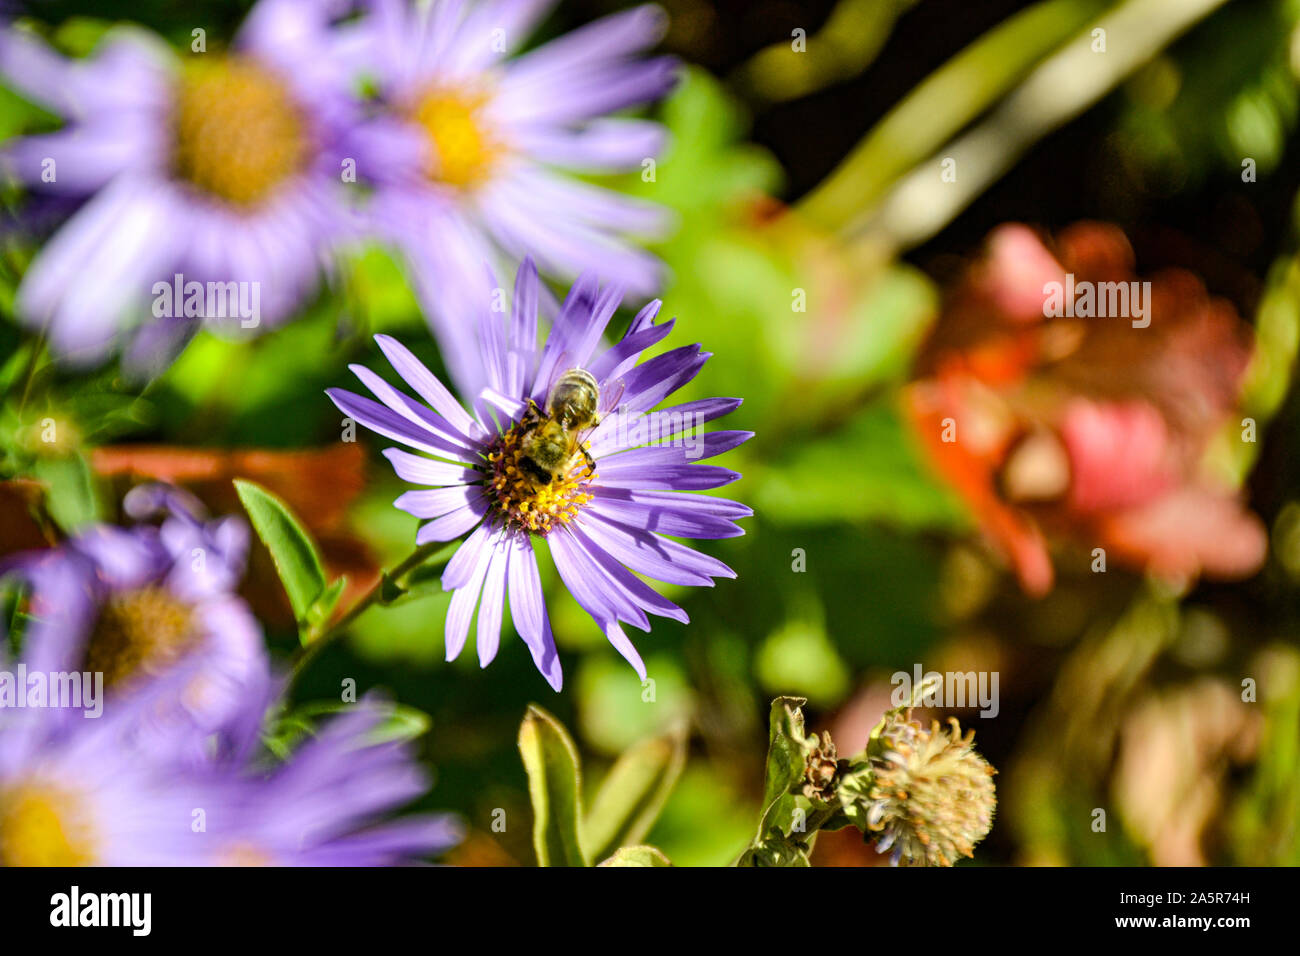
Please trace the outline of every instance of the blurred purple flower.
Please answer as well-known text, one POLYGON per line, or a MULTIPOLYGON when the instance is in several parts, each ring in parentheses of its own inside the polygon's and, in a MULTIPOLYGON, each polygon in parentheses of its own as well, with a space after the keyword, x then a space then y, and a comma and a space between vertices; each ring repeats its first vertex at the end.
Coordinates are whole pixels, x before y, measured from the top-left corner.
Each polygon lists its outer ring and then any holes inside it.
POLYGON ((462 832, 458 820, 448 815, 417 815, 375 825, 376 818, 423 795, 431 785, 428 776, 412 759, 407 745, 377 736, 390 713, 383 701, 369 696, 332 719, 283 764, 266 773, 252 770, 246 758, 235 776, 224 782, 218 813, 208 815, 210 849, 214 862, 234 865, 311 866, 370 866, 399 864, 446 850, 458 843, 462 832))
POLYGON ((0 78, 67 121, 55 133, 24 137, 0 147, 0 167, 38 192, 86 200, 33 261, 18 292, 17 312, 29 325, 46 330, 55 352, 69 361, 97 362, 152 311, 153 316, 129 343, 128 363, 151 371, 166 363, 205 319, 248 328, 280 322, 314 290, 332 244, 347 236, 351 226, 334 145, 355 110, 347 78, 320 57, 329 25, 327 4, 304 0, 261 0, 248 16, 229 53, 195 51, 179 56, 157 37, 138 28, 114 28, 90 59, 67 61, 29 33, 11 26, 0 27, 0 78), (203 286, 202 305, 186 290, 183 301, 164 300, 161 283, 173 287, 179 274, 181 287, 203 286))
MULTIPOLYGON (((376 819, 425 792, 429 781, 400 743, 377 741, 373 736, 386 712, 369 698, 332 721, 280 766, 270 771, 254 766, 251 746, 231 759, 199 766, 183 759, 190 733, 178 724, 144 742, 136 732, 150 706, 150 697, 121 700, 98 720, 63 721, 51 710, 0 712, 0 866, 390 865, 416 861, 447 849, 459 839, 459 826, 452 817, 427 815, 380 823, 376 819)), ((267 696, 248 696, 243 723, 249 732, 258 729, 267 696)), ((156 680, 179 685, 192 677, 191 665, 156 680)))
POLYGON ((706 398, 652 413, 658 403, 694 378, 710 355, 695 345, 674 349, 638 365, 641 354, 667 336, 673 322, 652 324, 661 304, 654 300, 635 317, 619 344, 600 350, 601 335, 622 298, 619 288, 600 290, 591 276, 580 277, 570 292, 544 345, 538 342, 539 279, 530 259, 519 270, 509 322, 490 311, 478 325, 477 378, 484 380, 471 415, 405 347, 386 335, 375 338, 398 374, 428 405, 415 401, 363 366, 350 367, 382 404, 338 388, 327 392, 344 413, 372 430, 437 458, 388 449, 385 453, 401 479, 431 488, 406 492, 394 504, 426 522, 417 533, 417 543, 448 541, 472 531, 444 569, 442 585, 455 592, 446 620, 446 651, 449 661, 461 653, 477 606, 477 650, 483 667, 497 654, 507 582, 512 619, 541 673, 558 690, 562 673, 551 634, 532 538, 543 538, 567 588, 644 680, 645 666, 620 624, 649 629, 646 612, 686 622, 686 612, 648 587, 637 574, 674 584, 712 586, 714 576, 735 577, 726 565, 664 536, 719 538, 744 534, 734 521, 753 513, 747 506, 721 498, 683 493, 716 488, 741 477, 727 468, 694 463, 737 447, 753 433, 740 431, 702 432, 700 426, 739 407, 740 399, 706 398), (599 423, 567 460, 545 481, 538 481, 527 448, 557 382, 574 368, 585 369, 597 386, 599 423))
MULTIPOLYGON (((137 731, 149 708, 150 698, 138 695, 109 707, 99 719, 64 720, 65 713, 55 709, 0 710, 0 866, 181 866, 203 862, 192 828, 195 810, 211 806, 210 772, 182 759, 180 754, 191 743, 192 729, 173 723, 166 734, 152 734, 144 747, 137 731)), ((6 665, 0 645, 0 667, 6 665)), ((164 681, 178 679, 176 672, 164 681)))
POLYGON ((468 379, 473 333, 462 319, 479 304, 472 281, 486 260, 510 269, 526 255, 532 255, 544 271, 568 279, 589 270, 627 286, 635 295, 650 295, 661 286, 661 263, 628 243, 628 235, 659 236, 669 224, 666 209, 579 181, 568 174, 610 173, 636 169, 660 153, 666 133, 658 123, 606 114, 661 98, 675 82, 675 62, 669 57, 636 58, 662 38, 665 19, 658 7, 645 6, 604 18, 511 59, 556 0, 437 0, 421 7, 403 0, 372 0, 369 11, 353 28, 339 30, 338 56, 373 77, 384 112, 354 130, 358 174, 376 184, 371 210, 375 230, 399 247, 412 266, 413 279, 457 385, 471 393, 479 384, 468 379))
POLYGON ((6 563, 29 585, 29 620, 23 640, 23 661, 29 673, 102 673, 105 693, 110 700, 141 694, 155 698, 149 727, 190 726, 196 753, 203 751, 205 737, 238 721, 250 697, 263 697, 272 680, 260 626, 234 590, 242 576, 249 538, 247 525, 234 516, 211 522, 201 520, 199 504, 174 488, 146 484, 128 494, 124 507, 137 519, 164 512, 161 525, 141 524, 128 530, 108 525, 91 526, 56 549, 17 556, 6 563), (184 662, 193 676, 168 699, 157 696, 164 685, 155 679, 184 662))

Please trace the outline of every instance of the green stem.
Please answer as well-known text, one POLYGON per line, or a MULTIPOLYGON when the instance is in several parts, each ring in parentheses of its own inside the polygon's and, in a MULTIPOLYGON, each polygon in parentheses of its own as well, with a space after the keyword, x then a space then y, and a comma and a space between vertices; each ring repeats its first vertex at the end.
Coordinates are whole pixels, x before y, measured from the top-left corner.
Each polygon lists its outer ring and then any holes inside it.
POLYGON ((447 547, 447 542, 432 542, 420 546, 393 568, 383 573, 373 587, 354 603, 348 611, 311 641, 296 652, 291 661, 291 680, 295 680, 327 645, 338 639, 355 620, 373 605, 381 601, 386 581, 399 585, 401 579, 427 561, 431 556, 447 547))
POLYGON ((1228 0, 1126 0, 1094 22, 1040 64, 975 127, 942 147, 942 151, 894 183, 880 202, 865 210, 860 202, 839 225, 874 248, 890 254, 922 244, 952 221, 966 206, 1009 170, 1038 140, 1081 114, 1193 25, 1224 4, 1228 0), (941 157, 952 164, 953 178, 947 181, 939 175, 941 157), (1115 41, 1104 54, 1094 45, 1108 32, 1115 41))
POLYGON ((896 20, 919 0, 838 0, 821 29, 806 38, 806 47, 801 47, 788 36, 759 51, 732 74, 730 82, 751 98, 767 102, 785 102, 814 93, 860 74, 872 63, 890 35, 896 20))
POLYGON ((20 417, 26 407, 45 346, 45 333, 41 332, 37 338, 30 343, 31 349, 24 374, 24 382, 19 402, 18 411, 20 417))
POLYGON ((836 170, 798 204, 804 217, 827 228, 842 228, 863 211, 873 206, 897 179, 927 159, 949 139, 972 122, 1024 77, 1033 66, 1077 33, 1088 22, 1107 8, 1106 0, 1046 0, 1011 17, 966 47, 923 81, 876 124, 836 170))

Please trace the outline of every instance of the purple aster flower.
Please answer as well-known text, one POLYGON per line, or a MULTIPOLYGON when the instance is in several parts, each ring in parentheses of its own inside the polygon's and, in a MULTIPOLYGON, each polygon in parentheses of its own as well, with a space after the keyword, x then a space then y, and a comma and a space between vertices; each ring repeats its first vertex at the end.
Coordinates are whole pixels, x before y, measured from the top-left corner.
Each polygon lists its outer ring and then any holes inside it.
POLYGON ((424 794, 429 788, 428 775, 413 762, 406 744, 376 738, 389 713, 382 700, 369 696, 331 720, 283 764, 267 772, 248 769, 248 762, 225 783, 216 814, 208 814, 208 851, 215 862, 234 865, 313 866, 372 866, 397 864, 444 851, 459 842, 462 827, 450 815, 419 815, 376 824, 376 819, 424 794))
POLYGON ((45 329, 56 353, 72 361, 93 362, 103 357, 141 317, 154 316, 129 343, 129 363, 153 368, 185 342, 203 316, 224 328, 269 326, 285 318, 316 286, 328 252, 349 230, 338 158, 331 150, 354 107, 345 78, 319 56, 328 26, 325 5, 311 0, 262 0, 251 12, 229 51, 176 53, 156 37, 137 28, 114 28, 89 60, 68 61, 23 30, 0 26, 0 73, 15 89, 66 119, 64 128, 51 134, 20 138, 0 148, 0 165, 35 191, 86 200, 33 261, 18 291, 17 312, 30 326, 45 329))
POLYGON ((180 752, 189 746, 189 731, 175 723, 167 733, 151 735, 148 746, 142 746, 138 728, 146 718, 151 698, 139 694, 106 710, 100 719, 65 720, 58 710, 0 711, 0 866, 177 866, 201 862, 200 848, 191 830, 194 811, 211 804, 208 775, 180 759, 180 752))
MULTIPOLYGON (((144 742, 135 730, 147 717, 151 699, 142 695, 119 703, 98 720, 60 721, 54 711, 0 712, 0 865, 111 866, 275 865, 369 866, 412 862, 447 849, 457 841, 460 829, 452 817, 430 815, 380 822, 378 818, 424 792, 428 781, 402 745, 373 739, 385 711, 370 699, 327 724, 319 735, 271 772, 253 766, 246 751, 235 759, 199 766, 183 759, 189 736, 178 724, 144 742)), ((244 726, 256 729, 267 697, 253 694, 244 716, 244 726)), ((179 685, 192 677, 192 664, 156 680, 179 685)))
POLYGON ((150 484, 133 489, 124 502, 127 512, 140 519, 164 510, 166 516, 159 525, 143 524, 127 529, 106 525, 91 526, 55 549, 18 556, 7 563, 28 583, 30 620, 23 638, 23 663, 29 673, 50 674, 82 673, 102 674, 104 692, 110 701, 142 693, 154 697, 153 723, 186 725, 191 729, 196 753, 202 752, 205 738, 237 721, 249 697, 262 694, 270 684, 269 663, 260 627, 244 602, 233 591, 242 575, 249 539, 247 526, 235 516, 211 522, 201 520, 198 503, 175 489, 150 484), (160 698, 158 677, 183 662, 194 669, 191 677, 173 698, 160 698))
POLYGON ((699 460, 723 453, 752 437, 746 431, 701 432, 701 426, 738 408, 740 399, 703 399, 652 412, 656 405, 694 378, 709 357, 697 344, 674 349, 637 364, 643 352, 667 336, 673 321, 654 324, 660 302, 643 307, 617 345, 601 348, 602 333, 622 298, 619 288, 600 289, 590 275, 578 278, 544 343, 538 337, 539 278, 527 259, 517 277, 509 319, 489 311, 478 327, 477 376, 486 382, 469 412, 404 346, 386 335, 375 338, 397 373, 428 405, 418 402, 362 365, 351 368, 379 402, 336 388, 327 392, 341 411, 372 430, 426 454, 385 450, 399 477, 424 488, 403 494, 394 504, 424 521, 416 543, 447 541, 469 534, 443 571, 442 587, 455 592, 446 619, 446 655, 453 660, 462 650, 477 607, 477 654, 485 667, 497 652, 506 595, 515 626, 545 678, 558 690, 562 682, 534 552, 534 541, 544 541, 568 590, 644 680, 645 668, 622 623, 649 630, 647 613, 687 621, 687 613, 644 583, 638 574, 677 585, 711 585, 717 576, 735 577, 727 565, 667 537, 722 538, 744 533, 734 521, 753 512, 746 506, 723 498, 690 494, 733 482, 740 474, 699 460))
POLYGON ((581 271, 593 271, 643 296, 661 287, 659 260, 628 243, 627 235, 660 236, 669 224, 666 210, 578 180, 567 174, 609 173, 637 169, 662 150, 664 129, 653 121, 607 114, 661 98, 675 82, 675 62, 669 57, 637 58, 663 36, 664 15, 651 5, 603 18, 524 54, 512 57, 556 0, 437 0, 422 6, 402 0, 374 0, 356 27, 340 31, 339 56, 372 76, 383 112, 354 131, 358 173, 376 183, 370 212, 376 230, 396 245, 411 263, 414 283, 444 347, 444 356, 459 387, 473 393, 483 384, 472 379, 464 345, 475 340, 462 321, 479 303, 465 277, 477 276, 486 260, 505 270, 531 254, 545 272, 571 280, 581 271))

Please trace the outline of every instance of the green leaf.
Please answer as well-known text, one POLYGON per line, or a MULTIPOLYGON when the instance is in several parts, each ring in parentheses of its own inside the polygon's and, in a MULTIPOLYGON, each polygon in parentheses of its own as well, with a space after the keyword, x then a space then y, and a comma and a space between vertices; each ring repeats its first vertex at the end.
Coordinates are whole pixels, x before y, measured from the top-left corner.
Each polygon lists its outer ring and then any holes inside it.
POLYGON ((347 576, 340 576, 320 593, 308 609, 305 618, 306 627, 300 631, 300 639, 304 645, 314 640, 329 622, 347 583, 347 576))
POLYGON ((578 835, 582 815, 581 802, 580 764, 576 746, 564 726, 554 717, 536 705, 530 705, 519 730, 518 746, 528 775, 530 797, 534 812, 534 843, 539 866, 588 866, 578 835))
POLYGON ((368 743, 379 744, 411 741, 427 733, 432 725, 432 720, 428 714, 416 708, 403 704, 393 703, 389 717, 383 723, 374 729, 368 737, 368 743))
POLYGON ((93 476, 89 465, 80 453, 56 458, 38 458, 32 469, 35 478, 46 485, 48 490, 46 507, 51 517, 65 533, 70 533, 100 518, 100 509, 93 476))
POLYGON ((767 758, 763 805, 765 809, 759 831, 760 840, 772 830, 788 835, 793 822, 793 809, 795 805, 793 793, 803 780, 808 758, 815 745, 809 741, 804 732, 804 720, 801 708, 807 701, 802 697, 778 697, 773 701, 770 712, 769 747, 767 758))
POLYGON ((669 867, 673 865, 666 855, 655 847, 646 845, 622 847, 598 865, 602 867, 669 867))
MULTIPOLYGON (((257 484, 246 480, 237 480, 233 483, 259 537, 268 549, 300 626, 307 624, 311 610, 327 587, 322 563, 314 542, 284 502, 257 484)), ((336 581, 334 587, 342 589, 336 581)))
MULTIPOLYGON (((635 843, 645 837, 658 817, 684 766, 686 754, 686 724, 679 723, 667 733, 638 743, 621 755, 603 781, 584 820, 583 844, 591 859, 602 859, 617 847, 635 843)), ((640 864, 610 864, 615 865, 644 865, 640 864)))
MULTIPOLYGON (((432 725, 432 718, 423 711, 408 705, 381 699, 367 701, 366 706, 383 714, 384 719, 367 734, 365 741, 370 746, 396 742, 409 742, 428 732, 432 725)), ((281 716, 270 737, 282 737, 292 743, 307 734, 315 734, 318 718, 345 714, 357 707, 357 703, 326 700, 307 702, 281 716)))
POLYGON ((808 800, 797 793, 804 779, 809 757, 817 749, 818 737, 805 735, 802 707, 807 700, 796 697, 777 697, 772 704, 770 714, 769 745, 764 786, 763 811, 755 837, 737 862, 736 866, 808 866, 809 842, 815 833, 815 827, 806 832, 796 829, 797 821, 806 821, 811 806, 808 800))

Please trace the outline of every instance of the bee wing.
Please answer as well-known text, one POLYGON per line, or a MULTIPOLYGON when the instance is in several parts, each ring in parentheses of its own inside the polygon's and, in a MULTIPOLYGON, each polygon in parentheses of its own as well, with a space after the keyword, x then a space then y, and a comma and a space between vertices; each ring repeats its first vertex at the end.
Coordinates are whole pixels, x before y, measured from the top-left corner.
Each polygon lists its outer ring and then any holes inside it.
POLYGON ((621 377, 608 382, 600 391, 600 401, 598 407, 598 413, 602 416, 618 407, 625 390, 625 382, 621 377))

